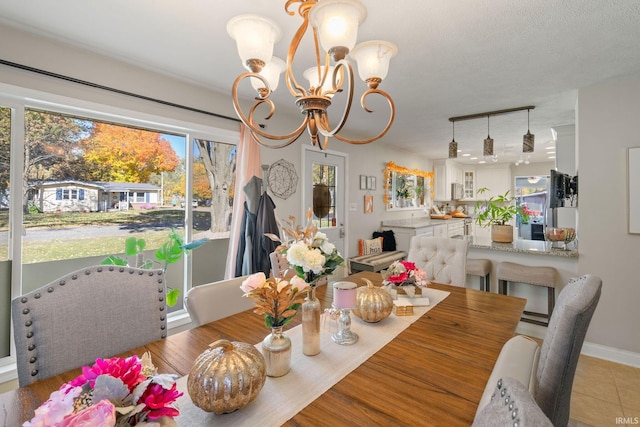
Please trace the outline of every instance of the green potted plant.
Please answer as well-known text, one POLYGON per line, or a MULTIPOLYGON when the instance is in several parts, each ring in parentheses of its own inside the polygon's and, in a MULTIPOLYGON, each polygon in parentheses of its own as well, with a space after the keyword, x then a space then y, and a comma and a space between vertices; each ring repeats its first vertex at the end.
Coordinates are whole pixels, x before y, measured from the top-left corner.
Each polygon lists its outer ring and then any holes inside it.
MULTIPOLYGON (((522 208, 517 201, 515 197, 509 195, 509 190, 503 194, 491 197, 488 199, 476 201, 475 210, 477 214, 475 222, 482 227, 491 227, 491 238, 493 242, 508 243, 513 242, 513 226, 507 223, 519 214, 525 222, 528 221, 528 215, 522 208)), ((477 195, 482 195, 490 191, 488 188, 484 187, 477 190, 477 195)))
MULTIPOLYGON (((186 253, 190 250, 195 249, 210 240, 206 238, 184 244, 182 236, 173 227, 168 236, 168 240, 159 248, 155 252, 155 261, 151 259, 144 259, 144 252, 146 245, 146 240, 133 237, 128 238, 125 242, 125 258, 113 255, 110 255, 100 263, 103 265, 107 265, 130 266, 127 258, 131 257, 135 257, 135 263, 134 267, 145 269, 152 269, 158 266, 166 273, 167 266, 176 262, 186 253)), ((176 304, 180 290, 168 287, 166 298, 168 307, 176 304)))

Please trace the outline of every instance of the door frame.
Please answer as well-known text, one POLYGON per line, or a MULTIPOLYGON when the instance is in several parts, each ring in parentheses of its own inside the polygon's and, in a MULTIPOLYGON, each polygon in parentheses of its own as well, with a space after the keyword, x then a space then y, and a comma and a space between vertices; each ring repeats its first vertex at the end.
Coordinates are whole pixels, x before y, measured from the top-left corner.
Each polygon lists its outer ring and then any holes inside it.
MULTIPOLYGON (((323 153, 344 158, 344 189, 343 193, 344 197, 343 203, 344 209, 344 221, 343 225, 344 229, 344 240, 343 251, 341 254, 344 260, 346 269, 349 256, 348 252, 349 244, 349 206, 348 202, 349 198, 349 174, 347 173, 349 161, 349 157, 348 153, 327 149, 320 151, 323 153)), ((306 186, 309 181, 312 173, 306 169, 306 159, 308 151, 318 152, 319 148, 309 145, 302 145, 301 156, 301 164, 302 174, 301 184, 302 192, 301 197, 300 218, 306 218, 305 194, 303 193, 308 190, 306 186)))

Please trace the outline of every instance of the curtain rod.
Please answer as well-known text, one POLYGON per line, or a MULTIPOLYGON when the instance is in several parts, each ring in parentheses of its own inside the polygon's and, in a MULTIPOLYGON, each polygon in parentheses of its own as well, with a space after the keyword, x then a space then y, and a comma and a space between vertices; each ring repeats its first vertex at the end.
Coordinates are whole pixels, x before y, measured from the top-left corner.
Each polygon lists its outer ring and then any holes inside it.
POLYGON ((50 77, 59 79, 78 84, 111 92, 136 98, 157 103, 163 105, 182 109, 190 111, 233 121, 240 122, 239 118, 228 116, 191 107, 138 94, 98 84, 64 75, 55 73, 48 71, 0 59, 0 64, 50 77))
POLYGON ((521 107, 499 110, 486 112, 462 116, 454 117, 447 119, 452 122, 463 120, 467 120, 486 117, 503 114, 506 114, 519 111, 527 110, 531 110, 535 109, 535 106, 525 106, 521 107))

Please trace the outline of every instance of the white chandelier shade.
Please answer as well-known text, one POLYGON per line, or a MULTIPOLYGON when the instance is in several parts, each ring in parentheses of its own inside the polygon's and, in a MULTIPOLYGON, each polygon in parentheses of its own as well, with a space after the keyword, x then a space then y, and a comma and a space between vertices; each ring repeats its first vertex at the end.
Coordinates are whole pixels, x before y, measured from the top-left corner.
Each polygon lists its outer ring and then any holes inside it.
POLYGON ((331 53, 333 49, 342 48, 346 48, 349 52, 356 44, 359 26, 366 18, 367 13, 365 7, 358 1, 332 0, 321 0, 312 9, 309 14, 309 21, 318 31, 321 46, 325 52, 331 53))
POLYGON ((274 45, 281 39, 282 31, 274 21, 254 14, 236 16, 227 23, 227 32, 236 42, 238 53, 243 64, 248 69, 256 72, 250 65, 252 60, 257 60, 262 61, 262 66, 270 62, 272 58, 274 45))

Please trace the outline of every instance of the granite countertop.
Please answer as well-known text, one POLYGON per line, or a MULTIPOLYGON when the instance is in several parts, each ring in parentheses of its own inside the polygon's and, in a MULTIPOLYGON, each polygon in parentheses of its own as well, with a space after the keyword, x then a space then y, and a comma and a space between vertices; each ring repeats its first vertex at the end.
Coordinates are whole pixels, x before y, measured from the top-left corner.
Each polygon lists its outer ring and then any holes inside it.
POLYGON ((383 227, 392 227, 414 229, 418 228, 431 226, 458 221, 462 221, 466 218, 435 219, 432 219, 428 217, 421 217, 419 218, 414 218, 395 220, 383 221, 382 224, 383 227))
POLYGON ((572 244, 569 245, 570 250, 557 249, 552 247, 552 242, 520 239, 516 239, 511 243, 502 243, 492 242, 490 236, 459 236, 470 242, 470 248, 484 249, 507 252, 552 256, 570 258, 578 258, 578 248, 572 244))

